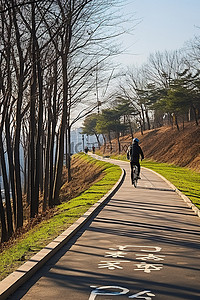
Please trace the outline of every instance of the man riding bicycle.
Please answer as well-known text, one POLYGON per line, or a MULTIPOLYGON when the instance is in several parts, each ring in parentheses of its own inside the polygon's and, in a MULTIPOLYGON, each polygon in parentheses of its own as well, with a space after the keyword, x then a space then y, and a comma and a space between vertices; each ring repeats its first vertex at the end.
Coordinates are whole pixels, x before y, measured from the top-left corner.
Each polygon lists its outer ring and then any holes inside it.
POLYGON ((139 160, 141 155, 141 160, 144 159, 144 155, 142 150, 140 146, 138 144, 140 139, 134 138, 132 144, 129 148, 127 152, 127 159, 131 160, 130 161, 131 171, 131 179, 133 184, 133 167, 135 164, 138 168, 138 179, 142 179, 140 177, 140 165, 139 160))

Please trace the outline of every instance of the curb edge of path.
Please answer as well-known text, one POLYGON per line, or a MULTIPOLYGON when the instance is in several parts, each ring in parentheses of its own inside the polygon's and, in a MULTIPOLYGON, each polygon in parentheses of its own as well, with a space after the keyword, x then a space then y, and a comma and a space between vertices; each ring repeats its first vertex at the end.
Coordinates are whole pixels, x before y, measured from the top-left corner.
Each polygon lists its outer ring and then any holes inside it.
MULTIPOLYGON (((189 207, 190 208, 194 211, 195 215, 198 215, 196 216, 200 217, 200 209, 194 205, 190 199, 177 188, 168 180, 163 176, 155 171, 152 170, 148 168, 142 166, 142 168, 148 170, 157 175, 165 181, 174 191, 175 192, 185 201, 183 202, 186 202, 189 207)), ((113 161, 110 163, 114 163, 114 161, 119 162, 117 161, 121 161, 125 162, 123 160, 111 159, 110 158, 108 159, 113 161)), ((101 158, 103 157, 99 156, 100 159, 103 159, 101 158)), ((98 159, 97 157, 96 159, 98 159)))
POLYGON ((169 181, 163 176, 160 174, 148 168, 144 167, 141 168, 146 169, 152 172, 160 177, 175 191, 187 204, 194 212, 199 218, 200 216, 200 211, 191 201, 191 200, 178 189, 169 181))
POLYGON ((91 217, 95 214, 98 209, 106 203, 115 193, 119 188, 124 180, 125 174, 125 170, 121 167, 122 173, 119 179, 115 184, 111 190, 110 190, 99 200, 82 216, 73 224, 60 235, 51 242, 44 248, 41 250, 30 259, 22 265, 15 271, 9 275, 0 282, 0 299, 5 300, 11 295, 23 284, 44 265, 52 256, 66 244, 91 217))

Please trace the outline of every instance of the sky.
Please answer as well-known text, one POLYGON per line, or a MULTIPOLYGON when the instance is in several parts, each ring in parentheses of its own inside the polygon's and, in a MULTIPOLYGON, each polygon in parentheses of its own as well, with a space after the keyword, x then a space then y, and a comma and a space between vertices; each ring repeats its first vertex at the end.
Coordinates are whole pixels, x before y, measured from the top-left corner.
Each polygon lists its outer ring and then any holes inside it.
POLYGON ((183 47, 184 43, 192 39, 196 36, 200 36, 200 0, 125 0, 126 4, 123 9, 123 14, 128 16, 132 15, 133 22, 126 25, 129 27, 135 23, 136 25, 131 35, 126 35, 122 38, 123 48, 127 48, 126 52, 117 57, 118 62, 125 66, 133 64, 139 66, 147 61, 149 54, 158 51, 162 52, 166 50, 177 50, 183 47))
MULTIPOLYGON (((122 52, 124 53, 117 56, 114 60, 118 65, 119 69, 133 65, 140 66, 147 61, 149 54, 159 51, 162 52, 166 50, 168 51, 181 49, 187 41, 191 40, 196 36, 200 36, 200 0, 122 0, 125 5, 120 11, 127 19, 132 19, 133 21, 127 23, 127 28, 131 28, 135 25, 131 35, 120 36, 120 41, 122 41, 122 47, 127 50, 122 52)), ((76 127, 81 127, 82 120, 76 124, 76 127)))

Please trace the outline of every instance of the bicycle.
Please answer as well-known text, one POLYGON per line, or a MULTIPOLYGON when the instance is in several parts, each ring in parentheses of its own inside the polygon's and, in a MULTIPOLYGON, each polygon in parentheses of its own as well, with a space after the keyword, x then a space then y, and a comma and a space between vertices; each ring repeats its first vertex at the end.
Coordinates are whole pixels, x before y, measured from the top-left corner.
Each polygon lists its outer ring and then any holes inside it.
POLYGON ((132 177, 132 182, 135 188, 137 187, 138 175, 138 167, 135 165, 133 165, 133 177, 132 175, 133 179, 132 177))

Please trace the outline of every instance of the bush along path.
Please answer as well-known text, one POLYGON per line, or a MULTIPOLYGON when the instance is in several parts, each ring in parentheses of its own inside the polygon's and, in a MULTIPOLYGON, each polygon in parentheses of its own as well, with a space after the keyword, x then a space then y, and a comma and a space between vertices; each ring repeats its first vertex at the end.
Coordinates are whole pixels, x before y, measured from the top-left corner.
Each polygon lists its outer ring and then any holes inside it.
MULTIPOLYGON (((89 166, 93 165, 95 168, 99 168, 102 173, 102 178, 93 184, 85 191, 78 196, 64 203, 64 192, 62 192, 62 204, 58 205, 56 209, 56 214, 48 220, 43 221, 14 242, 13 245, 3 251, 0 255, 0 281, 16 269, 36 253, 38 252, 61 233, 68 228, 90 208, 95 203, 103 197, 115 184, 120 178, 122 171, 120 167, 109 163, 108 162, 98 161, 87 155, 83 154, 78 154, 76 159, 80 160, 80 164, 84 160, 89 166)), ((85 172, 84 176, 87 176, 86 169, 85 172)))

